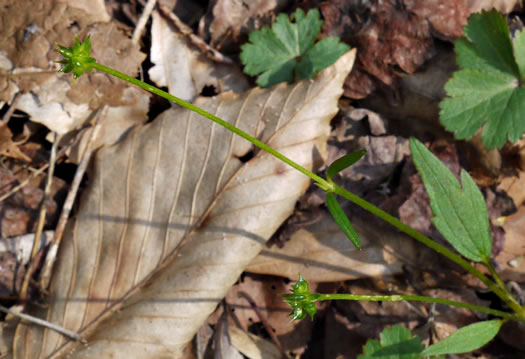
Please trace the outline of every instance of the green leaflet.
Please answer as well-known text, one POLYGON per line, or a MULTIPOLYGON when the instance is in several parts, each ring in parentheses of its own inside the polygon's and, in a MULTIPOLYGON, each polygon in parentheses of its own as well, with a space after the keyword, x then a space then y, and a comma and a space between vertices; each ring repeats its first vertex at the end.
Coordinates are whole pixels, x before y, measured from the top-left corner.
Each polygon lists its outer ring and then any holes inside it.
POLYGON ((503 320, 492 320, 475 323, 462 328, 453 333, 443 340, 429 347, 423 351, 423 355, 428 356, 432 355, 451 354, 457 354, 469 352, 481 348, 495 337, 499 331, 503 323, 503 320))
POLYGON ((487 211, 482 194, 468 173, 463 170, 461 176, 462 188, 452 173, 418 140, 411 138, 410 145, 412 156, 417 169, 423 181, 430 200, 430 204, 435 217, 432 218, 432 222, 449 243, 462 255, 474 261, 488 263, 492 247, 491 234, 487 211))

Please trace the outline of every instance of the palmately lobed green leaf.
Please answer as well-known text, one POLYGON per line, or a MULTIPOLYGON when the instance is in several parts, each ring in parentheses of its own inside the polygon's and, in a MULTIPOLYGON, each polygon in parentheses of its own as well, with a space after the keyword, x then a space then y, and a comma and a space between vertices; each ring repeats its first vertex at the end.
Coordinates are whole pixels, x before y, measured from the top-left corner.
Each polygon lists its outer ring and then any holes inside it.
POLYGON ((454 132, 457 139, 470 139, 483 125, 482 140, 488 149, 501 148, 507 140, 513 142, 517 141, 525 131, 525 123, 522 119, 522 115, 525 111, 525 93, 522 80, 525 67, 525 36, 519 32, 511 42, 508 26, 503 16, 495 11, 472 15, 465 29, 466 37, 456 40, 455 47, 458 64, 462 69, 454 74, 445 87, 448 96, 440 104, 440 120, 447 130, 454 132))
POLYGON ((291 22, 287 15, 280 14, 270 28, 264 28, 250 33, 249 42, 241 47, 242 51, 240 57, 245 69, 245 73, 253 76, 258 75, 257 84, 262 87, 268 87, 281 82, 288 82, 311 78, 319 71, 333 64, 339 57, 350 49, 348 45, 339 42, 339 38, 327 38, 314 45, 315 40, 320 31, 323 22, 317 9, 310 10, 306 15, 302 9, 298 9, 290 17, 296 21, 291 22))
POLYGON ((432 218, 432 222, 449 243, 462 255, 473 261, 487 263, 490 259, 492 244, 490 227, 488 219, 488 214, 484 199, 478 187, 465 170, 461 172, 462 189, 456 178, 437 157, 432 154, 422 143, 412 137, 410 144, 412 156, 417 169, 422 179, 430 200, 430 205, 435 217, 432 218))
POLYGON ((366 345, 363 348, 363 354, 359 355, 357 359, 421 359, 424 348, 419 337, 413 336, 409 330, 400 325, 396 325, 389 329, 387 328, 382 331, 380 335, 380 341, 372 339, 367 341, 366 345))
POLYGON ((499 331, 503 323, 503 320, 491 320, 472 324, 462 328, 453 333, 440 342, 432 345, 422 352, 426 356, 448 354, 457 354, 469 352, 479 349, 493 339, 499 331))
POLYGON ((312 47, 304 53, 296 67, 296 80, 309 79, 313 77, 318 72, 334 63, 341 56, 345 53, 350 50, 350 47, 344 43, 340 42, 337 37, 328 37, 318 42, 312 47))
POLYGON ((498 70, 512 75, 519 78, 519 72, 513 51, 513 45, 510 38, 510 32, 506 21, 502 14, 495 10, 488 12, 484 11, 480 14, 473 14, 469 19, 468 26, 465 27, 465 34, 470 41, 474 46, 477 55, 491 66, 498 70))
POLYGON ((520 73, 520 78, 522 83, 525 76, 525 31, 521 30, 515 34, 513 41, 513 46, 515 57, 520 73))

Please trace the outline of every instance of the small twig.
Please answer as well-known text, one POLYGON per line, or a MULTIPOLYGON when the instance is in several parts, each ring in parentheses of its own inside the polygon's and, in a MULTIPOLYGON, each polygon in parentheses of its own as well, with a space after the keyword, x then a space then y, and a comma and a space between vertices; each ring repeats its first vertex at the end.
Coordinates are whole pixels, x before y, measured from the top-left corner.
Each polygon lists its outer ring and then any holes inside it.
POLYGON ((194 34, 193 30, 183 22, 167 7, 161 3, 159 3, 158 8, 160 12, 164 17, 168 18, 173 26, 183 35, 189 39, 192 44, 201 50, 203 54, 212 60, 216 62, 228 64, 234 64, 233 60, 228 57, 224 55, 219 51, 207 44, 203 39, 198 36, 194 34))
POLYGON ((146 25, 156 4, 157 0, 148 0, 148 1, 136 26, 133 33, 132 38, 132 42, 134 43, 138 43, 138 42, 142 36, 143 33, 146 25))
POLYGON ((241 297, 247 300, 250 306, 254 311, 260 320, 263 324, 267 332, 270 336, 272 340, 282 354, 283 358, 287 357, 283 350, 279 340, 272 329, 270 325, 266 319, 262 314, 256 304, 250 296, 246 293, 242 291, 238 293, 238 297, 241 297))
POLYGON ((6 112, 1 121, 0 120, 1 124, 7 124, 16 109, 17 104, 21 97, 17 92, 9 108, 6 112))
POLYGON ((87 345, 87 341, 79 334, 54 324, 39 318, 31 316, 26 314, 13 311, 1 305, 0 306, 0 311, 20 318, 23 320, 42 326, 55 331, 61 334, 74 340, 79 341, 87 345))
MULTIPOLYGON (((24 187, 35 177, 39 175, 43 172, 49 167, 49 163, 46 163, 40 168, 34 172, 28 177, 23 181, 21 183, 14 187, 6 193, 0 196, 0 202, 4 201, 6 199, 24 187)), ((16 182, 16 179, 12 180, 16 182)))
POLYGON ((55 230, 55 236, 49 248, 44 265, 42 269, 40 280, 41 288, 47 288, 49 284, 57 252, 70 214, 82 179, 86 170, 94 149, 93 145, 100 131, 102 122, 106 115, 109 107, 106 104, 96 119, 89 139, 76 172, 72 183, 65 201, 63 207, 58 223, 55 230))
POLYGON ((20 301, 26 301, 27 299, 29 283, 35 269, 36 263, 34 260, 40 247, 41 238, 45 222, 45 217, 46 217, 48 201, 50 196, 52 180, 53 180, 58 144, 60 136, 55 133, 50 158, 50 163, 47 180, 44 193, 44 197, 42 202, 38 224, 31 255, 31 262, 24 278, 24 281, 20 293, 20 301))

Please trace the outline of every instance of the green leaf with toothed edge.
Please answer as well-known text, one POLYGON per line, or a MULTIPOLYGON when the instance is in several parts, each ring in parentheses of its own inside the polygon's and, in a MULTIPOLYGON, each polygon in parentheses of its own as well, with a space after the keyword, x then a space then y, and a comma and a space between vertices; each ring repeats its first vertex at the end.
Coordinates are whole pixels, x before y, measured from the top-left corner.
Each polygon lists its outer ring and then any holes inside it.
POLYGON ((430 200, 430 205, 435 217, 432 218, 432 222, 449 243, 462 255, 473 261, 487 263, 490 259, 492 244, 488 214, 484 199, 478 187, 466 171, 462 170, 461 175, 461 186, 456 178, 440 160, 435 156, 418 140, 410 138, 410 148, 415 165, 422 179, 430 200))
POLYGON ((270 28, 266 27, 250 33, 248 43, 242 45, 240 58, 244 66, 244 72, 253 76, 258 75, 257 84, 261 87, 269 87, 280 82, 289 82, 295 80, 310 79, 318 72, 334 63, 338 58, 351 49, 348 45, 339 41, 338 37, 329 37, 316 42, 316 38, 320 31, 323 22, 317 9, 310 10, 306 15, 302 9, 298 9, 289 17, 285 14, 280 14, 270 28))
POLYGON ((363 354, 358 355, 358 359, 422 359, 421 351, 425 350, 420 338, 412 335, 410 331, 400 325, 396 325, 391 328, 384 329, 380 334, 380 340, 372 339, 368 340, 366 344, 363 348, 363 354))
POLYGON ((501 148, 507 141, 516 142, 525 131, 525 122, 521 116, 525 111, 525 61, 523 55, 525 51, 525 34, 523 30, 515 34, 514 39, 511 39, 508 25, 503 15, 494 10, 471 15, 465 30, 465 36, 455 41, 455 49, 457 56, 457 62, 460 68, 446 84, 445 89, 448 96, 440 103, 440 122, 448 130, 455 133, 456 139, 470 139, 483 126, 481 140, 488 149, 501 148))

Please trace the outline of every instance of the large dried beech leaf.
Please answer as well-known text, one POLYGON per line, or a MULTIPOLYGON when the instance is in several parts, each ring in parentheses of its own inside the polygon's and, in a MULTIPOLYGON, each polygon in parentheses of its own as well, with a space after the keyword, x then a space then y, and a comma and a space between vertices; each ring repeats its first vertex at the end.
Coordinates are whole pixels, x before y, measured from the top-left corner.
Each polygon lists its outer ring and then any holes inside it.
MULTIPOLYGON (((90 183, 82 199, 78 215, 63 240, 51 288, 47 313, 42 313, 49 321, 81 333, 88 341, 88 346, 69 341, 55 332, 24 324, 18 326, 14 344, 14 357, 19 358, 57 358, 72 353, 69 358, 176 358, 246 266, 260 251, 265 242, 293 210, 295 202, 308 186, 308 179, 264 152, 258 152, 253 159, 244 164, 238 158, 250 151, 249 143, 194 113, 179 109, 170 109, 149 125, 133 130, 120 144, 100 150, 95 159, 90 183)), ((352 66, 355 54, 353 50, 340 58, 336 64, 322 72, 315 80, 263 90, 255 89, 242 95, 227 94, 197 101, 198 105, 251 133, 306 167, 310 167, 323 150, 329 131, 329 121, 337 111, 337 101, 342 92, 342 84, 352 66)))

